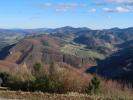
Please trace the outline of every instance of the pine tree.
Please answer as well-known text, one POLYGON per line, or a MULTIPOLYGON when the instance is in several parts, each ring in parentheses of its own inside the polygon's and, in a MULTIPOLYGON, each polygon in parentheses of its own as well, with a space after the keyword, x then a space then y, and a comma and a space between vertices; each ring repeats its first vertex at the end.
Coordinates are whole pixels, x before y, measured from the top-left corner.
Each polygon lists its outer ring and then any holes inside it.
POLYGON ((86 92, 89 94, 98 94, 100 91, 100 80, 96 75, 91 81, 88 88, 87 88, 86 92))

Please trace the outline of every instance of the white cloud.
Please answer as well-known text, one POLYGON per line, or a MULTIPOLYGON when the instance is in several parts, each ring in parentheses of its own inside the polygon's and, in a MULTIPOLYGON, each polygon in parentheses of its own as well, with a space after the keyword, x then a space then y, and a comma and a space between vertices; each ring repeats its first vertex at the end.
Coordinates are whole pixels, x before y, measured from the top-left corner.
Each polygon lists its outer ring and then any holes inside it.
POLYGON ((88 12, 95 13, 97 10, 94 8, 93 8, 88 11, 88 12))
POLYGON ((130 9, 133 9, 133 6, 127 5, 126 7, 130 9))
POLYGON ((97 2, 95 3, 98 5, 102 5, 115 4, 125 4, 129 5, 133 4, 133 0, 103 0, 105 1, 97 2))
POLYGON ((72 4, 58 4, 54 6, 56 7, 54 7, 56 11, 63 11, 64 12, 65 11, 77 9, 79 6, 78 4, 74 3, 72 4))
POLYGON ((106 12, 119 13, 125 13, 130 12, 132 11, 127 8, 119 7, 115 7, 117 8, 104 8, 102 9, 106 12))
POLYGON ((47 8, 52 7, 52 3, 44 3, 42 4, 36 4, 33 6, 40 8, 47 8))
POLYGON ((35 7, 41 8, 45 9, 43 8, 51 8, 55 10, 56 11, 67 12, 65 11, 75 10, 80 8, 84 8, 88 6, 85 4, 71 3, 55 3, 57 4, 51 3, 43 3, 41 4, 36 4, 35 7))

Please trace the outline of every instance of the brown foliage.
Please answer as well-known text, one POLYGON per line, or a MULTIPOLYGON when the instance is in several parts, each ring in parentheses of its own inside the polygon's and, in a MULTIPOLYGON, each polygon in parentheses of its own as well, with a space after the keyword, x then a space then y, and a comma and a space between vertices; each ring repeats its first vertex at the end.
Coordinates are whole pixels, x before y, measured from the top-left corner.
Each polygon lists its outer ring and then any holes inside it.
POLYGON ((127 84, 125 85, 117 81, 110 80, 104 81, 106 80, 102 81, 102 92, 104 95, 111 96, 124 96, 129 97, 127 96, 131 97, 132 95, 132 91, 133 93, 131 84, 127 84))
POLYGON ((61 64, 56 64, 55 67, 56 67, 54 71, 55 71, 54 78, 57 80, 55 81, 60 81, 63 85, 65 90, 63 91, 67 91, 71 92, 69 91, 76 92, 83 92, 86 87, 88 84, 91 78, 91 75, 86 74, 79 70, 71 67, 71 66, 68 65, 63 63, 59 63, 61 64))

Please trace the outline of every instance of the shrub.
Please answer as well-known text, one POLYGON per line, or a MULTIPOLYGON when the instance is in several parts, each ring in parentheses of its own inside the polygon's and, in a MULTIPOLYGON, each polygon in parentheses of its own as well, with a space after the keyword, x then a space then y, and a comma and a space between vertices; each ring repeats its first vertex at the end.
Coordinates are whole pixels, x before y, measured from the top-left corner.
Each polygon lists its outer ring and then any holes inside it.
POLYGON ((50 61, 52 62, 50 63, 48 73, 49 73, 48 77, 49 79, 48 92, 54 92, 63 93, 64 91, 64 85, 62 81, 61 79, 60 81, 61 73, 57 70, 59 70, 59 65, 56 65, 54 61, 50 61))
POLYGON ((35 77, 29 74, 24 73, 26 74, 25 75, 21 73, 20 74, 10 75, 10 76, 6 85, 8 87, 12 90, 19 90, 28 91, 32 90, 32 83, 34 82, 35 78, 35 77))
POLYGON ((49 82, 49 78, 45 75, 42 76, 41 74, 40 76, 36 76, 36 79, 32 85, 34 85, 32 87, 34 91, 41 91, 46 92, 48 87, 49 82))
POLYGON ((98 94, 100 91, 100 80, 96 75, 91 81, 89 84, 88 88, 86 90, 87 93, 90 94, 98 94))
POLYGON ((108 96, 112 96, 117 97, 115 96, 128 97, 132 97, 132 93, 133 91, 132 90, 133 88, 131 83, 127 84, 123 83, 125 82, 121 82, 114 80, 107 80, 103 79, 101 83, 101 88, 102 86, 101 90, 101 94, 108 96))
POLYGON ((84 81, 84 80, 89 78, 83 78, 81 73, 79 72, 75 69, 70 67, 70 66, 62 64, 58 64, 51 61, 52 62, 48 65, 45 65, 44 69, 40 63, 36 63, 33 67, 33 73, 26 67, 26 63, 25 66, 20 66, 19 69, 13 71, 15 72, 11 73, 7 79, 8 79, 6 86, 10 88, 12 90, 32 91, 39 91, 53 93, 58 93, 75 92, 80 92, 85 89, 84 88, 88 82, 84 81))
POLYGON ((2 80, 2 84, 0 85, 5 86, 6 85, 9 79, 9 74, 5 72, 1 72, 3 73, 0 73, 0 77, 2 80))
POLYGON ((50 81, 49 84, 48 88, 48 92, 53 93, 64 93, 65 91, 64 92, 64 87, 63 83, 59 82, 50 81))
POLYGON ((47 74, 45 69, 44 71, 42 68, 42 70, 38 70, 36 73, 35 75, 34 73, 35 78, 36 78, 33 84, 33 90, 36 91, 40 91, 45 92, 56 93, 54 92, 58 93, 62 93, 64 90, 63 85, 61 81, 59 81, 59 77, 60 77, 56 69, 55 70, 55 66, 54 62, 51 62, 47 71, 49 72, 47 74))
POLYGON ((41 63, 35 63, 33 67, 33 68, 35 72, 39 72, 40 71, 42 67, 41 63))
POLYGON ((49 45, 48 41, 42 41, 43 45, 45 46, 49 46, 49 45))

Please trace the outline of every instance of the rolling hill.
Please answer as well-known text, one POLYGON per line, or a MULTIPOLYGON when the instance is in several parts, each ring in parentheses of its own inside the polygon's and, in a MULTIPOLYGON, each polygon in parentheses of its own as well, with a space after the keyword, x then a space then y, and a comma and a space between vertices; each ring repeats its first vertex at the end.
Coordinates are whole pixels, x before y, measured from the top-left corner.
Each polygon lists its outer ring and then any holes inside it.
MULTIPOLYGON (((4 29, 0 29, 0 41, 1 51, 0 53, 2 53, 0 57, 2 61, 1 61, 0 65, 7 67, 8 63, 9 63, 16 66, 17 65, 21 65, 25 63, 30 69, 32 65, 38 62, 45 64, 47 64, 51 61, 54 60, 55 62, 67 64, 71 66, 73 66, 73 68, 83 69, 84 71, 91 67, 90 66, 90 65, 95 66, 99 60, 103 60, 98 63, 98 68, 100 75, 101 75, 108 78, 113 78, 118 79, 127 77, 129 75, 132 75, 132 70, 133 72, 132 65, 132 53, 133 27, 129 28, 123 29, 116 28, 100 30, 92 30, 88 28, 74 28, 69 26, 65 26, 67 27, 63 27, 54 29, 39 28, 41 29, 14 29, 10 30, 4 29)), ((128 80, 132 80, 131 76, 129 79, 127 78, 128 80)))
POLYGON ((132 41, 128 42, 130 41, 127 42, 120 45, 120 50, 115 53, 114 52, 111 56, 104 60, 99 63, 98 70, 99 74, 107 78, 115 79, 124 81, 129 82, 133 82, 133 77, 132 79, 133 71, 133 46, 130 44, 133 44, 133 42, 132 41))

